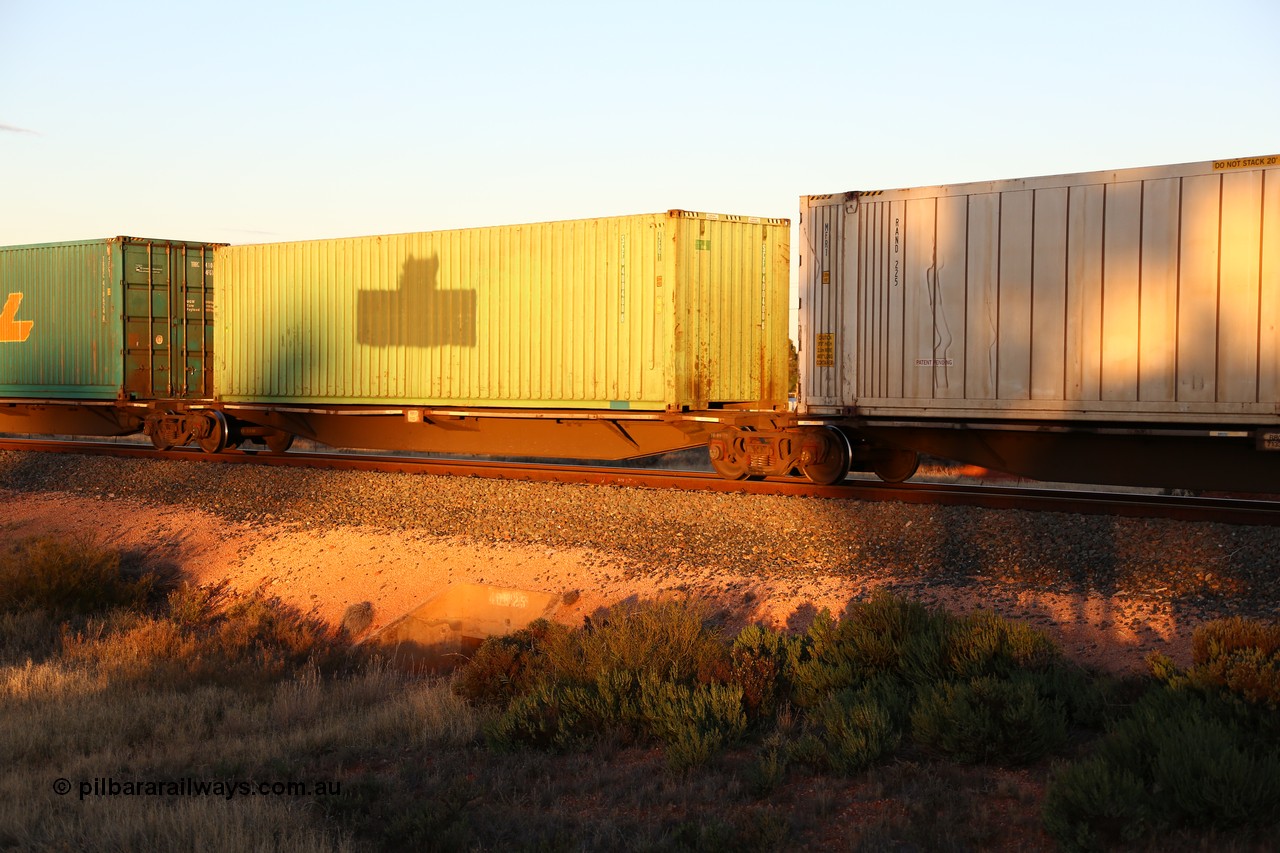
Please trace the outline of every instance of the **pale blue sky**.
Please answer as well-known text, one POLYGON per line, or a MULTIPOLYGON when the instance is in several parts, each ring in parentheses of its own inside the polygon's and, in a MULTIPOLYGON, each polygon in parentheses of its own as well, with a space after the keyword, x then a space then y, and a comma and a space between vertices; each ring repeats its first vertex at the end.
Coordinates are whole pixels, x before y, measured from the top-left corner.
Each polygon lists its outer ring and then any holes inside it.
POLYGON ((658 211, 673 208, 795 218, 798 195, 1161 164, 1280 152, 1280 0, 1019 2, 539 2, 191 3, 0 1, 0 245, 130 235, 241 243, 411 231, 658 211))

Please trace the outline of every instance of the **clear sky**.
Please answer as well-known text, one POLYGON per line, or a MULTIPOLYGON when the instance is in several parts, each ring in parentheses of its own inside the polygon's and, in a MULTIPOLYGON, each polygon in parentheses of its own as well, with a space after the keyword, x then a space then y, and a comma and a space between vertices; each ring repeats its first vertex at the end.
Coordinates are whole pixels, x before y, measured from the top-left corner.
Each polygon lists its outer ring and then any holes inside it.
POLYGON ((0 245, 130 235, 241 243, 425 230, 684 209, 792 218, 801 194, 898 187, 1280 153, 1280 0, 1007 2, 606 2, 238 2, 79 2, 0 0, 0 245))

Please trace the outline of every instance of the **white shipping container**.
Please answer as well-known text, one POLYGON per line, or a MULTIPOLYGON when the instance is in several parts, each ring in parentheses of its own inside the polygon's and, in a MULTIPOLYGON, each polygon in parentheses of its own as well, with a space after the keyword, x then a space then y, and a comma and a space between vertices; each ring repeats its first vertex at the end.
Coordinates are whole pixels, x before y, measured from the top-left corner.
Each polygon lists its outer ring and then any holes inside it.
POLYGON ((1280 157, 1267 157, 922 188, 801 197, 800 254, 801 412, 876 417, 1019 419, 1076 421, 1276 423, 1280 394, 1280 157))

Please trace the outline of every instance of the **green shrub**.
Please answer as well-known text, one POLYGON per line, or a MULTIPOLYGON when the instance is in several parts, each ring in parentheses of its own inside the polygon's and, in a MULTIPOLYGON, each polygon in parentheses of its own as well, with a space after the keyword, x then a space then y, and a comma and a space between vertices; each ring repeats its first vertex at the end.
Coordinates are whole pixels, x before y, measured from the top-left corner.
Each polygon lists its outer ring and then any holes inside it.
POLYGON ((1061 654, 1049 636, 1032 627, 987 612, 957 617, 879 591, 866 601, 854 604, 839 622, 824 611, 817 617, 803 641, 790 649, 789 675, 796 705, 811 708, 836 691, 860 685, 880 676, 889 676, 918 688, 988 675, 1003 677, 1022 670, 1048 671, 1061 664, 1061 654))
POLYGON ((1207 690, 1224 689, 1251 704, 1262 706, 1272 711, 1280 710, 1280 623, 1266 623, 1236 617, 1207 623, 1193 633, 1193 666, 1185 675, 1192 686, 1207 690))
POLYGON ((1071 850, 1096 850, 1136 841, 1147 834, 1156 821, 1151 797, 1143 780, 1136 774, 1101 757, 1093 757, 1067 766, 1058 772, 1046 793, 1043 809, 1044 824, 1048 833, 1065 848, 1071 850))
POLYGON ((6 551, 0 552, 0 611, 46 610, 58 616, 102 613, 114 608, 142 609, 160 586, 158 575, 127 569, 122 566, 121 553, 86 539, 65 539, 50 537, 33 537, 17 541, 6 551))
POLYGON ((1152 789, 1160 792, 1178 821, 1201 827, 1206 826, 1227 829, 1252 823, 1263 825, 1280 821, 1280 749, 1274 741, 1265 743, 1239 725, 1237 720, 1190 709, 1163 722, 1161 735, 1166 745, 1155 753, 1151 767, 1152 789))
POLYGON ((657 602, 620 606, 574 630, 540 619, 525 629, 507 636, 487 638, 467 664, 460 668, 455 685, 458 694, 479 703, 500 707, 545 681, 582 686, 594 685, 602 672, 651 673, 676 683, 725 683, 733 677, 728 648, 721 635, 710 627, 700 606, 687 602, 657 602))
POLYGON ((963 680, 990 675, 1003 677, 1017 671, 1045 669, 1061 659, 1058 648, 1047 634, 1027 624, 1013 621, 993 613, 982 611, 959 617, 938 610, 928 612, 928 618, 916 620, 915 631, 902 637, 901 675, 916 685, 930 685, 942 681, 963 680))
POLYGON ((731 681, 742 689, 744 707, 751 722, 764 722, 772 720, 781 704, 792 692, 790 664, 799 657, 800 639, 756 625, 749 625, 735 637, 730 650, 731 681))
POLYGON ((1194 665, 1204 665, 1242 650, 1254 651, 1268 657, 1273 657, 1280 653, 1280 623, 1269 623, 1238 617, 1233 617, 1213 621, 1199 627, 1193 634, 1192 652, 1194 665))
POLYGON ((797 707, 810 708, 819 704, 835 691, 851 687, 859 681, 858 667, 849 643, 845 643, 843 635, 848 632, 841 622, 835 620, 827 610, 822 610, 816 617, 801 641, 791 649, 788 668, 792 676, 792 700, 797 707))
POLYGON ((502 712, 493 721, 486 733, 491 742, 501 746, 527 746, 562 749, 584 745, 607 733, 624 744, 647 732, 641 704, 641 679, 637 674, 619 670, 605 670, 597 673, 593 684, 583 684, 561 681, 548 677, 536 682, 528 689, 512 697, 502 712))
POLYGON ((738 685, 704 684, 687 685, 660 679, 650 673, 639 679, 639 707, 646 731, 666 744, 668 761, 673 768, 682 769, 703 764, 724 746, 740 738, 746 730, 747 720, 744 710, 742 688, 738 685))
POLYGON ((844 689, 830 696, 810 711, 809 738, 802 738, 793 754, 797 758, 839 773, 854 773, 871 766, 898 746, 901 739, 901 710, 892 690, 884 687, 882 682, 880 686, 868 686, 861 689, 844 689))
POLYGON ((882 671, 899 669, 904 655, 904 646, 913 638, 930 633, 938 622, 938 614, 918 602, 911 602, 889 593, 877 592, 866 601, 853 604, 844 619, 853 629, 848 636, 862 665, 869 669, 882 671))
POLYGON ((653 737, 667 743, 672 766, 684 767, 702 763, 724 744, 740 737, 746 726, 742 686, 733 682, 734 671, 728 645, 709 623, 701 606, 687 602, 658 602, 618 607, 572 631, 542 620, 508 637, 489 638, 457 675, 454 688, 459 695, 503 709, 486 731, 494 744, 566 748, 607 734, 625 743, 639 737, 653 737))
POLYGON ((925 691, 911 716, 912 733, 918 743, 965 763, 1030 763, 1061 747, 1066 742, 1067 716, 1061 706, 1043 698, 1034 679, 1024 675, 1007 678, 981 676, 962 682, 945 682, 925 691))
POLYGON ((482 705, 503 706, 515 697, 529 692, 550 668, 548 649, 552 644, 563 643, 569 632, 567 628, 540 618, 523 629, 504 636, 491 636, 484 641, 471 658, 457 673, 454 682, 454 690, 458 695, 482 705))
POLYGON ((656 738, 666 745, 669 764, 680 769, 702 764, 727 744, 741 737, 746 728, 741 689, 735 685, 707 684, 681 684, 650 673, 637 674, 621 670, 608 670, 598 673, 595 683, 589 685, 571 684, 545 679, 512 700, 486 731, 491 742, 500 746, 522 745, 562 749, 586 744, 606 734, 623 743, 642 737, 656 738))
POLYGON ((1047 634, 1027 624, 1009 620, 990 612, 979 612, 954 620, 945 635, 946 648, 944 654, 949 676, 964 679, 987 675, 1004 676, 1019 670, 1048 668, 1061 658, 1058 648, 1047 634))
POLYGON ((1119 690, 1120 682, 1107 676, 1093 673, 1059 657, 1054 663, 1043 668, 1021 671, 1018 676, 1034 682, 1041 697, 1057 705, 1065 712, 1070 724, 1096 730, 1104 725, 1111 703, 1119 701, 1115 695, 1119 690))
POLYGON ((758 797, 764 797, 776 790, 786 778, 790 757, 786 742, 781 735, 774 733, 767 737, 754 761, 748 765, 746 779, 749 790, 758 797))
POLYGON ((917 671, 939 671, 942 645, 949 617, 932 612, 922 605, 878 591, 869 600, 851 605, 845 616, 837 621, 826 611, 821 612, 812 624, 803 641, 793 650, 790 668, 794 685, 794 702, 801 707, 812 707, 823 702, 833 693, 858 686, 880 675, 904 678, 917 671))
POLYGON ((596 674, 593 693, 587 692, 583 701, 591 703, 585 708, 600 727, 608 726, 621 742, 629 742, 646 730, 642 693, 645 678, 636 673, 622 670, 605 670, 596 674))
POLYGON ((680 600, 620 605, 571 635, 577 644, 566 644, 567 659, 552 659, 556 669, 571 677, 574 666, 580 667, 578 678, 587 682, 602 670, 621 670, 639 673, 651 672, 666 680, 679 683, 722 683, 728 680, 730 672, 728 646, 718 629, 711 626, 705 607, 695 602, 680 600))
POLYGON ((1262 830, 1280 824, 1280 743, 1274 736, 1274 714, 1246 705, 1232 697, 1191 689, 1185 684, 1153 690, 1139 701, 1130 715, 1116 723, 1089 760, 1063 769, 1051 782, 1043 809, 1046 828, 1063 844, 1082 848, 1131 840, 1139 834, 1179 827, 1262 830))
POLYGON ((543 748, 566 748, 578 741, 602 733, 591 710, 594 688, 571 687, 546 681, 536 683, 528 690, 512 697, 505 709, 485 727, 485 736, 490 744, 502 748, 524 745, 543 748))

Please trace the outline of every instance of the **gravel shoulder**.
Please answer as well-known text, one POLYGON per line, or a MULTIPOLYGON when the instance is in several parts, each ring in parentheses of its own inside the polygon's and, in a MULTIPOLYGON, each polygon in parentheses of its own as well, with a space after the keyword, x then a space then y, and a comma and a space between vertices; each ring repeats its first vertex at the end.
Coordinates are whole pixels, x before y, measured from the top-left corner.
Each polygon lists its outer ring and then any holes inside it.
POLYGON ((802 630, 822 608, 836 613, 880 587, 961 613, 984 608, 1031 622, 1055 636, 1067 654, 1088 665, 1122 673, 1142 671, 1144 655, 1157 650, 1188 664, 1192 631, 1206 621, 1232 614, 1273 619, 1280 610, 1280 541, 1274 528, 876 503, 453 478, 0 452, 0 531, 9 539, 49 533, 94 536, 201 583, 225 582, 235 589, 264 591, 335 624, 349 604, 371 602, 375 630, 459 581, 579 595, 554 616, 572 625, 602 607, 630 599, 682 594, 705 599, 731 628, 753 621, 802 630))

